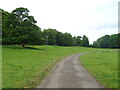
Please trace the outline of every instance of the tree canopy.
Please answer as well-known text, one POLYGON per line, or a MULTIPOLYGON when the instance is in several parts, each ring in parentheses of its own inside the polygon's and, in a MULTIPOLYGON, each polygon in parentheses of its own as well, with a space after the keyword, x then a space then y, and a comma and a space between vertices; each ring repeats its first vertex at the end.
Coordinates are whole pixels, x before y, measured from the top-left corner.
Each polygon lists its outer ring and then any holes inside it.
MULTIPOLYGON (((3 16, 2 23, 3 23, 2 28, 3 28, 2 31, 2 38, 3 36, 2 40, 3 44, 18 44, 23 46, 24 48, 26 44, 27 45, 34 45, 39 44, 37 45, 42 45, 46 44, 46 40, 47 40, 47 44, 50 45, 54 45, 67 46, 87 46, 89 45, 85 45, 87 43, 83 43, 85 44, 83 45, 82 44, 82 37, 80 36, 75 37, 74 35, 74 37, 69 33, 64 33, 60 32, 55 29, 50 29, 52 28, 46 29, 45 29, 42 31, 40 27, 36 25, 36 21, 37 22, 34 18, 34 17, 29 15, 29 11, 30 12, 27 8, 19 7, 21 8, 17 8, 10 13, 5 11, 1 9, 2 11, 2 18, 3 16)), ((83 42, 87 42, 86 41, 86 39, 83 39, 83 42)))
POLYGON ((41 29, 36 25, 35 24, 36 22, 33 16, 29 16, 29 10, 26 8, 17 8, 10 13, 10 14, 6 12, 3 11, 3 13, 6 13, 4 14, 6 15, 2 14, 5 19, 4 18, 3 23, 6 23, 3 26, 3 43, 8 44, 21 44, 23 47, 28 44, 38 44, 38 43, 40 40, 40 35, 41 31, 40 33, 41 29))
POLYGON ((82 46, 87 47, 89 46, 89 42, 88 37, 84 35, 82 39, 82 46))
POLYGON ((98 40, 93 43, 93 47, 102 48, 119 48, 120 46, 120 42, 119 44, 120 40, 120 32, 119 34, 107 35, 104 36, 98 39, 96 39, 98 40))
POLYGON ((21 46, 25 47, 25 45, 44 45, 46 44, 51 45, 68 46, 80 46, 87 47, 104 48, 119 48, 120 46, 120 34, 106 35, 100 38, 96 41, 94 41, 93 45, 89 45, 89 40, 87 36, 86 35, 80 36, 73 36, 69 33, 64 33, 60 32, 55 29, 48 28, 48 29, 41 30, 41 28, 36 24, 37 22, 34 18, 34 17, 29 15, 29 11, 30 12, 27 8, 19 7, 21 8, 17 8, 11 12, 10 13, 1 9, 0 10, 2 13, 2 24, 0 22, 0 25, 2 25, 2 42, 4 44, 12 44, 23 45, 21 46))

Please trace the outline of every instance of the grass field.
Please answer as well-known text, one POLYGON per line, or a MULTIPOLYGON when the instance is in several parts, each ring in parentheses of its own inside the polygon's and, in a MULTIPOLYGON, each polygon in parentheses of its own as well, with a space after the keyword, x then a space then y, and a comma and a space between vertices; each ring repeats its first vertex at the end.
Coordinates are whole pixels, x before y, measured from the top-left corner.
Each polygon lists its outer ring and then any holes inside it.
POLYGON ((110 51, 102 51, 88 54, 81 56, 80 61, 85 68, 99 81, 106 87, 111 88, 118 88, 118 51, 114 51, 108 50, 110 51))
POLYGON ((47 49, 46 46, 30 46, 33 48, 29 49, 25 49, 20 46, 9 46, 4 45, 3 48, 3 59, 3 78, 2 76, 3 82, 2 87, 5 88, 15 88, 32 87, 36 87, 39 83, 47 74, 56 62, 57 62, 62 58, 69 55, 77 53, 88 52, 95 51, 99 49, 86 48, 82 47, 67 47, 51 46, 47 46, 47 49), (47 56, 46 53, 46 49, 47 51, 47 56), (35 49, 36 48, 38 49, 35 49))
POLYGON ((97 51, 101 51, 99 52, 91 53, 81 56, 81 61, 85 68, 92 73, 92 75, 104 85, 107 87, 114 88, 116 88, 118 83, 117 84, 118 78, 118 71, 117 73, 118 67, 118 59, 117 51, 109 52, 112 50, 110 49, 97 49, 93 48, 77 47, 69 47, 51 46, 31 46, 30 45, 31 49, 29 48, 25 49, 20 46, 4 45, 2 49, 3 49, 2 52, 3 66, 2 64, 3 71, 2 82, 3 80, 2 87, 5 88, 21 88, 36 87, 40 82, 47 74, 51 69, 58 61, 66 56, 77 53, 88 52, 97 51), (46 52, 47 50, 47 54, 46 56, 46 52))

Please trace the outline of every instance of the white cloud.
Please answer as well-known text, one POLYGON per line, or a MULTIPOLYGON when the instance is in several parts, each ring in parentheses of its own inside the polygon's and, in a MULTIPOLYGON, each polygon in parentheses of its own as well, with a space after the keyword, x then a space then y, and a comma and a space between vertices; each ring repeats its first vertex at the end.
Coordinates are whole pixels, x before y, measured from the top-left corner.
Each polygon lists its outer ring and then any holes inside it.
POLYGON ((16 8, 19 7, 25 7, 29 9, 30 11, 30 15, 33 15, 38 22, 37 23, 42 29, 49 28, 54 28, 62 32, 68 32, 72 34, 74 36, 78 36, 87 35, 89 38, 91 43, 95 40, 102 36, 106 34, 113 34, 118 32, 117 27, 116 28, 112 28, 112 25, 116 25, 118 21, 117 22, 118 16, 117 18, 118 12, 118 0, 1 0, 0 7, 5 10, 10 12, 16 8), (107 27, 109 28, 104 28, 107 27), (98 29, 99 27, 99 31, 98 29))

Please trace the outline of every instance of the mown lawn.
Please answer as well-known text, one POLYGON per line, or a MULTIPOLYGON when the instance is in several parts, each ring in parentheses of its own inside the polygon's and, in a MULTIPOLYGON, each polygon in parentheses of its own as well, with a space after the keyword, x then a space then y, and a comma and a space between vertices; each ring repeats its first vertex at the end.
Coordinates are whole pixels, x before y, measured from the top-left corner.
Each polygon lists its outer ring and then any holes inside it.
POLYGON ((118 88, 118 51, 116 50, 109 50, 107 51, 101 51, 93 53, 88 54, 81 56, 80 61, 85 68, 99 81, 106 87, 109 88, 118 88))
POLYGON ((5 88, 19 88, 36 87, 40 82, 47 74, 50 71, 54 64, 64 57, 72 54, 85 52, 89 52, 99 50, 97 49, 90 48, 78 47, 67 47, 51 46, 47 46, 47 49, 46 46, 29 46, 33 48, 29 49, 30 48, 25 49, 20 46, 4 45, 2 49, 2 66, 3 72, 2 81, 3 79, 2 87, 5 88), (47 56, 46 53, 46 49, 47 51, 47 56))

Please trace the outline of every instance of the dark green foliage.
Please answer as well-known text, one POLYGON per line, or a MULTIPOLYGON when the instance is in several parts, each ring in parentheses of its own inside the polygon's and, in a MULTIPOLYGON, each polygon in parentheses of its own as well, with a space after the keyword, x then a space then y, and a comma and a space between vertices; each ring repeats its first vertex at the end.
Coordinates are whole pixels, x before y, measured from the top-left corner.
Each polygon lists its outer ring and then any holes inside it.
POLYGON ((42 32, 44 33, 44 37, 47 37, 49 39, 47 41, 49 45, 56 45, 57 43, 56 42, 57 34, 57 30, 55 29, 46 29, 42 32))
POLYGON ((76 41, 77 39, 77 46, 81 46, 82 44, 82 40, 81 39, 82 37, 81 36, 77 36, 76 41))
POLYGON ((95 41, 93 43, 93 48, 94 48, 98 47, 98 43, 99 42, 95 41))
POLYGON ((99 39, 98 38, 99 46, 99 47, 106 48, 110 47, 109 46, 109 37, 111 36, 108 35, 106 35, 104 36, 99 39))
MULTIPOLYGON (((77 38, 76 37, 72 37, 72 35, 70 33, 62 33, 62 32, 59 32, 56 29, 45 29, 43 32, 44 33, 44 37, 46 37, 47 36, 48 39, 47 39, 47 43, 48 45, 60 45, 60 46, 76 46, 77 45, 77 38)), ((80 37, 80 36, 79 37, 80 37)), ((79 38, 80 39, 80 38, 79 38)), ((80 45, 79 46, 80 46, 80 45)))
POLYGON ((35 24, 36 22, 33 16, 29 16, 29 10, 26 8, 16 8, 16 9, 12 11, 13 12, 8 15, 8 13, 4 13, 6 14, 2 16, 7 18, 7 21, 6 19, 2 22, 4 23, 4 22, 5 20, 5 24, 4 25, 3 23, 3 44, 21 44, 23 47, 28 44, 34 45, 35 44, 40 44, 40 37, 41 39, 40 34, 43 33, 39 30, 42 30, 36 25, 35 24), (4 26, 5 25, 5 27, 4 26))
POLYGON ((72 46, 73 45, 72 36, 70 33, 65 33, 64 36, 64 46, 72 46))
POLYGON ((114 34, 110 36, 109 41, 109 47, 112 48, 119 48, 119 44, 120 40, 118 37, 118 35, 120 35, 120 34, 115 34, 114 34))
POLYGON ((66 45, 65 44, 65 40, 64 35, 62 32, 57 32, 57 36, 56 41, 57 41, 57 45, 62 46, 66 45))
POLYGON ((93 47, 102 48, 119 48, 120 46, 119 41, 120 43, 120 37, 119 36, 120 34, 114 34, 110 36, 108 35, 106 35, 100 38, 96 41, 93 43, 93 47))
POLYGON ((17 8, 10 13, 5 11, 1 9, 0 10, 1 14, 2 13, 2 20, 0 15, 0 23, 0 27, 2 24, 2 40, 0 36, 0 38, 1 39, 3 44, 18 44, 23 46, 24 47, 26 45, 44 45, 46 44, 51 45, 68 46, 80 46, 89 47, 106 48, 119 48, 120 46, 120 34, 114 34, 110 36, 108 35, 106 35, 100 38, 96 41, 93 42, 93 45, 89 45, 89 41, 88 37, 84 35, 83 37, 80 36, 74 37, 69 33, 64 33, 60 32, 55 29, 46 29, 43 31, 41 31, 41 27, 40 29, 36 24, 36 22, 33 16, 29 16, 29 10, 26 8, 17 8))
POLYGON ((0 46, 2 43, 2 9, 0 9, 0 46))
POLYGON ((2 9, 0 9, 2 16, 2 20, 1 18, 2 22, 2 37, 3 41, 2 39, 3 43, 7 43, 5 42, 9 43, 9 39, 8 41, 9 38, 7 38, 9 31, 7 27, 7 24, 6 23, 10 14, 10 13, 7 12, 2 9))
POLYGON ((82 46, 87 47, 89 46, 89 41, 87 37, 87 36, 84 35, 82 39, 82 46))
POLYGON ((44 29, 44 31, 41 31, 41 27, 40 29, 36 24, 36 22, 33 16, 29 16, 29 10, 26 8, 19 7, 21 8, 17 8, 10 13, 5 11, 1 9, 2 13, 2 19, 3 17, 2 21, 3 25, 2 26, 2 35, 3 39, 2 40, 3 44, 14 44, 23 45, 21 46, 25 47, 25 45, 44 45, 46 44, 51 45, 68 46, 82 46, 82 42, 83 42, 83 46, 89 46, 89 44, 88 40, 86 36, 85 37, 84 36, 82 41, 81 39, 82 37, 81 36, 75 37, 71 37, 73 36, 69 33, 65 33, 59 32, 55 29, 44 29))
POLYGON ((73 41, 73 46, 76 46, 77 44, 77 39, 74 35, 73 39, 72 43, 73 41))

